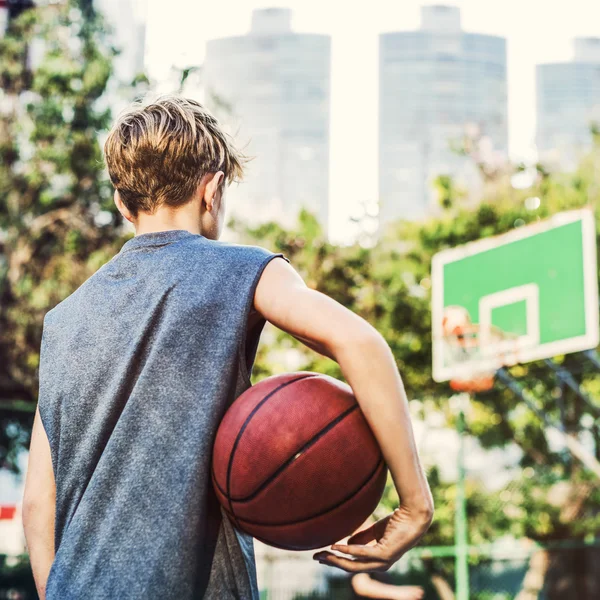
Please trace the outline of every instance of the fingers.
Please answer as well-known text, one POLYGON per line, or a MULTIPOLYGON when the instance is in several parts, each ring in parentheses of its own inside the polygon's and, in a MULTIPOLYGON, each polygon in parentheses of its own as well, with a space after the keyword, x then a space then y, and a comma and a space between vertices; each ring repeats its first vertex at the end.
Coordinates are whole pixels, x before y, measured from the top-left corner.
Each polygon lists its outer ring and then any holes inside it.
POLYGON ((383 571, 388 569, 389 565, 383 561, 372 561, 354 560, 345 558, 330 554, 326 554, 328 555, 318 561, 323 564, 336 567, 345 571, 353 573, 371 571, 383 571))
POLYGON ((333 550, 342 552, 356 557, 365 558, 369 558, 381 561, 389 560, 390 557, 384 555, 383 549, 379 546, 360 545, 354 544, 350 545, 340 544, 334 544, 331 548, 333 550))

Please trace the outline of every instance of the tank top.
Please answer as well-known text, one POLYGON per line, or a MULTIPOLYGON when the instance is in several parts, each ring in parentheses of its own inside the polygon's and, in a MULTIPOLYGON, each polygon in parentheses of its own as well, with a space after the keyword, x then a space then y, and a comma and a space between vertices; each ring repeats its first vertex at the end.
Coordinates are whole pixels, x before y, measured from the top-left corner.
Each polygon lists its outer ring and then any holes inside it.
POLYGON ((251 385, 250 376, 264 319, 256 313, 252 329, 248 328, 256 285, 265 266, 275 257, 288 258, 261 248, 211 240, 186 230, 175 229, 138 235, 125 242, 120 251, 44 317, 39 370, 39 412, 49 441, 56 488, 55 554, 46 586, 46 600, 147 600, 228 599, 259 600, 253 538, 235 528, 219 505, 211 485, 210 468, 214 438, 222 416, 233 400, 251 385))

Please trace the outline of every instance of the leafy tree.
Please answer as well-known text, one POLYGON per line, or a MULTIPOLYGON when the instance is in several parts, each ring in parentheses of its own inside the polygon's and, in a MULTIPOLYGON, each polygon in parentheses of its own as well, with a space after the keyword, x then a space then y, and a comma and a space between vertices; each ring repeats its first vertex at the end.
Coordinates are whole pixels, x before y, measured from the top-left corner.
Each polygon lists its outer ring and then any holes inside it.
POLYGON ((111 75, 111 62, 115 52, 104 32, 103 20, 88 0, 70 0, 66 2, 46 4, 24 12, 11 22, 4 38, 0 40, 0 200, 0 331, 0 466, 17 472, 16 457, 20 448, 28 444, 32 415, 14 408, 28 406, 33 411, 37 397, 37 373, 42 322, 45 312, 68 295, 115 253, 122 233, 110 186, 104 171, 97 132, 106 130, 110 123, 110 110, 101 108, 101 100, 111 75))

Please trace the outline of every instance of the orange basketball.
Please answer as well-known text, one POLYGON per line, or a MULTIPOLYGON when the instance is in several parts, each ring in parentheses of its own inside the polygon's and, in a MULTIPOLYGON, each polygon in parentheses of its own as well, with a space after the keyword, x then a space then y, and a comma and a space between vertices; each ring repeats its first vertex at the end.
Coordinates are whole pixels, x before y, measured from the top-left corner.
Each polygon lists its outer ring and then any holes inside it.
POLYGON ((235 401, 224 416, 216 436, 212 465, 213 484, 219 500, 236 526, 261 541, 283 549, 304 550, 319 548, 330 545, 353 533, 375 509, 382 496, 387 476, 387 468, 377 443, 349 386, 331 377, 309 372, 297 372, 270 377, 251 387, 235 401))

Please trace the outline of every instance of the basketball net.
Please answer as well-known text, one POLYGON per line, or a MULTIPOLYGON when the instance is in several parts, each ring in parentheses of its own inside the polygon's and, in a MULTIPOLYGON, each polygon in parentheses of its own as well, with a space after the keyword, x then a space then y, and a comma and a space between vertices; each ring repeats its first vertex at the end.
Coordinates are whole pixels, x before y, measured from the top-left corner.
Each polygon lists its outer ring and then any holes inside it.
POLYGON ((516 364, 519 350, 518 336, 504 332, 500 329, 493 326, 487 333, 485 341, 486 348, 482 339, 480 325, 469 323, 455 325, 452 330, 445 335, 446 340, 449 346, 454 349, 454 356, 459 357, 459 362, 471 362, 476 355, 484 356, 487 351, 487 357, 495 356, 496 367, 485 370, 474 371, 467 376, 456 377, 450 380, 450 386, 454 391, 473 393, 488 391, 493 387, 497 369, 501 367, 516 364), (493 344, 503 343, 495 349, 493 344))
MULTIPOLYGON (((468 360, 477 353, 480 348, 480 330, 479 325, 469 323, 461 325, 456 324, 449 333, 446 334, 446 340, 449 346, 454 349, 454 355, 462 356, 464 360, 468 360)), ((475 372, 469 376, 463 376, 454 378, 450 380, 450 387, 455 391, 472 393, 488 391, 493 387, 495 378, 495 370, 480 372, 475 372)))
POLYGON ((466 374, 463 367, 461 375, 450 379, 450 385, 453 390, 460 392, 474 393, 488 391, 493 387, 497 369, 508 364, 514 364, 519 350, 518 335, 507 332, 493 325, 488 326, 484 332, 479 324, 472 323, 468 311, 462 306, 450 306, 445 309, 442 324, 442 329, 446 348, 454 365, 458 366, 469 367, 466 374), (484 369, 474 367, 481 362, 491 365, 484 369))

